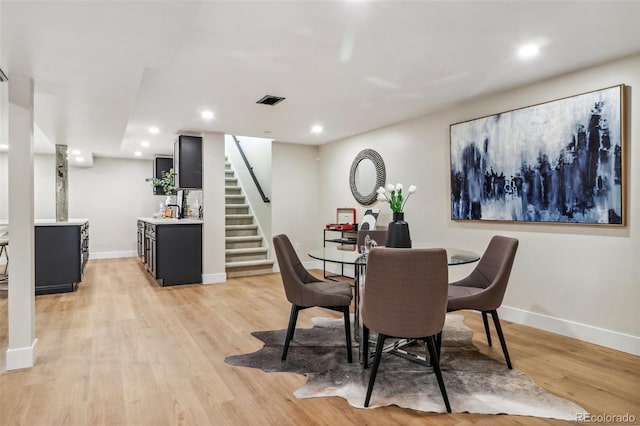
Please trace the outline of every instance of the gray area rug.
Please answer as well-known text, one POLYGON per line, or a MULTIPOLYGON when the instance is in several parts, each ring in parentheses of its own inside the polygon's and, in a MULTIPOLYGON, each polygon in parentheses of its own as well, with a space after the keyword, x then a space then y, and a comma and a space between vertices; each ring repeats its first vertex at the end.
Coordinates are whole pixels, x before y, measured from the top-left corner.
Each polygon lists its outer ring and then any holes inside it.
MULTIPOLYGON (((486 414, 504 414, 575 420, 577 415, 586 411, 574 403, 551 394, 537 385, 526 375, 516 370, 509 370, 504 363, 481 354, 472 343, 472 332, 463 322, 463 316, 449 314, 447 318, 443 335, 441 368, 453 412, 464 412, 486 414)), ((263 348, 251 354, 229 356, 224 360, 229 364, 262 369, 267 372, 294 372, 307 376, 307 383, 293 394, 299 398, 338 396, 344 398, 354 407, 363 408, 370 369, 364 370, 357 360, 357 345, 354 346, 354 363, 347 363, 342 319, 313 318, 313 329, 297 329, 285 362, 280 360, 286 330, 258 331, 251 334, 265 343, 263 348)), ((430 368, 397 356, 389 356, 382 359, 371 400, 370 408, 392 405, 423 411, 442 413, 446 412, 440 391, 434 373, 430 368)), ((411 351, 424 354, 424 345, 414 347, 411 351)))

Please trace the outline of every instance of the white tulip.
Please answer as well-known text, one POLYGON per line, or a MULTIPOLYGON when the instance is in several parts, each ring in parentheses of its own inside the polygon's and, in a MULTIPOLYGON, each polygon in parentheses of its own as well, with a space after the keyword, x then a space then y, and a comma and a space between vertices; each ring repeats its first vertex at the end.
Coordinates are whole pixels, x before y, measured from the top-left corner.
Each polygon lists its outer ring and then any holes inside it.
POLYGON ((408 190, 408 193, 411 194, 415 192, 417 188, 415 185, 411 185, 408 190))
POLYGON ((388 185, 387 183, 387 188, 386 186, 387 191, 391 192, 395 191, 395 187, 394 185, 389 183, 388 185))
POLYGON ((385 188, 383 187, 379 187, 376 192, 379 194, 384 194, 385 192, 385 188))
POLYGON ((395 186, 395 190, 398 191, 398 192, 403 190, 403 185, 400 183, 399 183, 395 186))
POLYGON ((384 194, 380 193, 377 197, 378 202, 379 201, 386 202, 387 200, 386 196, 384 194))

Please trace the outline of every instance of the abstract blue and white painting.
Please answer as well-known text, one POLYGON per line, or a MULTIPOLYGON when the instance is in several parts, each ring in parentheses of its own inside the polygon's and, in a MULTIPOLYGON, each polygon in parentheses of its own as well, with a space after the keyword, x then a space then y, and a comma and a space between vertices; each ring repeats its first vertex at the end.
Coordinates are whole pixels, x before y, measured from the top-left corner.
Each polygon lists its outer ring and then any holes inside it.
POLYGON ((625 216, 623 210, 623 181, 622 104, 624 85, 609 88, 456 124, 450 125, 451 151, 451 217, 455 220, 485 220, 606 224, 623 225, 625 216))

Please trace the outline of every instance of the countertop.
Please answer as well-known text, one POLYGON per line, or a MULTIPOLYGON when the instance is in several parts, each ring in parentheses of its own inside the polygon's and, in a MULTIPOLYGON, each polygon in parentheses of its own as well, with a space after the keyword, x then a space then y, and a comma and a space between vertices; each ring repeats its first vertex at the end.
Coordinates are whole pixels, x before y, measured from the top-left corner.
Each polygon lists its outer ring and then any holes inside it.
POLYGON ((84 224, 88 222, 88 219, 84 218, 69 218, 67 222, 58 222, 54 219, 35 219, 35 226, 41 225, 54 226, 76 226, 84 224))
POLYGON ((204 220, 198 219, 187 219, 165 218, 142 217, 138 217, 137 220, 146 222, 151 224, 160 225, 176 225, 197 224, 202 224, 204 220))
MULTIPOLYGON (((84 218, 69 218, 67 222, 58 222, 54 219, 35 219, 35 226, 39 226, 43 225, 50 226, 76 226, 84 224, 88 222, 88 219, 84 218)), ((0 221, 0 226, 8 226, 8 221, 0 221)))

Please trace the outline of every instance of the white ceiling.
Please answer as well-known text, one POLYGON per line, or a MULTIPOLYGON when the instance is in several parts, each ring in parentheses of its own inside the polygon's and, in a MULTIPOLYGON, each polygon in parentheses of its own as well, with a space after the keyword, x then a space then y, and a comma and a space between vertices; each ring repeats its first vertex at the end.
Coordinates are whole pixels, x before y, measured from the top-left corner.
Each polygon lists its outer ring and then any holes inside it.
POLYGON ((428 113, 469 98, 517 86, 640 52, 640 1, 177 1, 0 1, 0 67, 9 75, 27 75, 35 80, 35 122, 50 144, 65 144, 84 153, 128 158, 138 149, 144 158, 171 153, 171 141, 180 132, 214 131, 305 144, 322 144, 428 113), (542 44, 540 56, 525 62, 516 57, 516 48, 525 41, 542 44), (274 107, 255 104, 265 94, 287 97, 274 107), (215 112, 215 119, 207 122, 199 117, 204 108, 215 112), (323 124, 325 131, 320 136, 309 131, 312 124, 323 124), (148 127, 157 126, 161 133, 150 135, 148 127), (149 148, 140 147, 143 140, 149 141, 149 148))

